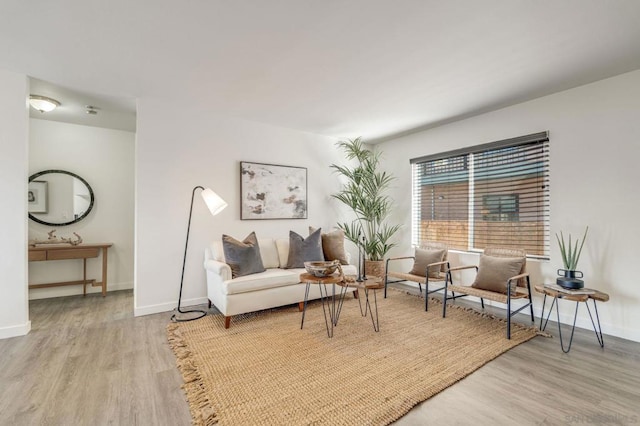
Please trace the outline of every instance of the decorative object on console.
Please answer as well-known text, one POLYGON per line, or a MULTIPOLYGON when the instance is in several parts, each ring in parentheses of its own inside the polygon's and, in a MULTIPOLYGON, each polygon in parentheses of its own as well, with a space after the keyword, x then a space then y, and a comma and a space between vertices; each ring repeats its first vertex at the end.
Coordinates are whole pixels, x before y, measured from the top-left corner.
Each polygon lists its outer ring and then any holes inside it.
POLYGON ((576 270, 577 266, 589 228, 586 227, 581 243, 579 238, 575 240, 575 245, 572 245, 571 233, 569 236, 568 241, 566 244, 562 230, 560 236, 556 233, 556 237, 558 242, 562 257, 563 263, 565 269, 558 269, 557 273, 560 277, 556 279, 557 284, 565 288, 572 289, 579 289, 584 287, 583 274, 581 271, 576 270))
POLYGON ((80 235, 73 231, 73 235, 75 235, 76 239, 68 238, 58 238, 55 234, 56 230, 54 229, 47 233, 48 235, 47 240, 38 240, 37 238, 29 241, 29 246, 35 247, 39 245, 54 244, 69 244, 74 246, 81 244, 83 240, 80 235))
POLYGON ((386 221, 391 212, 392 201, 386 194, 393 177, 385 172, 379 170, 379 164, 380 152, 375 153, 367 149, 361 139, 350 140, 337 142, 337 146, 344 151, 348 160, 357 160, 357 164, 353 167, 331 164, 331 168, 347 181, 341 190, 331 196, 350 208, 357 217, 353 221, 337 224, 345 233, 345 237, 356 245, 360 244, 360 239, 364 238, 363 250, 369 260, 383 260, 388 251, 396 245, 390 241, 401 225, 389 225, 386 221))
POLYGON ((181 310, 180 306, 183 286, 187 252, 191 220, 195 193, 197 189, 203 190, 201 195, 212 215, 216 215, 226 208, 228 204, 218 195, 211 189, 200 186, 193 187, 190 207, 185 245, 180 285, 177 313, 172 315, 171 321, 176 322, 181 322, 194 320, 205 316, 207 312, 200 310, 181 310), (188 314, 195 313, 199 315, 192 317, 178 317, 178 313, 183 314, 188 314))
POLYGON ((307 168, 278 165, 247 162, 242 161, 240 165, 241 171, 241 219, 307 219, 307 168))

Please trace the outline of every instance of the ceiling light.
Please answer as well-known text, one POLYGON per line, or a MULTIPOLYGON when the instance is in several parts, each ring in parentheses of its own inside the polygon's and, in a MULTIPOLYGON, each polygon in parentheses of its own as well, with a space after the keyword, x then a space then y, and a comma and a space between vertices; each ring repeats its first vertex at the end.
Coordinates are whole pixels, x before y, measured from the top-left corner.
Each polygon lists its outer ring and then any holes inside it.
POLYGON ((59 101, 48 97, 37 95, 30 95, 29 102, 31 106, 42 113, 49 112, 53 110, 57 107, 61 105, 59 101))

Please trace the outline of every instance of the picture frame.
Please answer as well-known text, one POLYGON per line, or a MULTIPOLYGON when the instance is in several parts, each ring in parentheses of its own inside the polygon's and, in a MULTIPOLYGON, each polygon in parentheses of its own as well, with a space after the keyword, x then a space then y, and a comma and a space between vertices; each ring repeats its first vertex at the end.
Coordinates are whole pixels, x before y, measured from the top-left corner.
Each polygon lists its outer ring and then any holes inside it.
POLYGON ((48 181, 34 181, 29 182, 28 189, 28 213, 47 213, 48 209, 48 181))
POLYGON ((307 168, 301 167, 240 161, 241 220, 280 219, 307 219, 308 212, 307 203, 307 168))

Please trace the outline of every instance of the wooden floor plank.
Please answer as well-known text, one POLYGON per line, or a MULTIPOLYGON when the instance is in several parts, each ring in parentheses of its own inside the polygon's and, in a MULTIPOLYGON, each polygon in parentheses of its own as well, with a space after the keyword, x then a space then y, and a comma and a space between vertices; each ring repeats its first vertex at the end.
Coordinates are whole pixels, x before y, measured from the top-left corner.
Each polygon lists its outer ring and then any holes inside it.
MULTIPOLYGON (((175 358, 167 343, 165 329, 171 314, 167 313, 133 318, 133 295, 131 291, 109 292, 106 298, 94 295, 35 300, 30 302, 31 333, 26 336, 0 340, 0 424, 33 425, 190 425, 191 419, 184 394, 181 389, 182 379, 175 365, 175 358)), ((395 424, 402 425, 447 424, 506 424, 533 425, 577 423, 588 424, 640 424, 640 344, 605 335, 605 349, 599 348, 593 331, 577 329, 570 354, 562 354, 557 336, 557 324, 549 322, 548 330, 554 338, 537 337, 509 351, 458 383, 416 407, 395 424)), ((503 311, 493 309, 497 316, 503 315, 503 311)), ((516 320, 529 323, 523 315, 516 320)), ((418 291, 406 286, 408 292, 418 291)))

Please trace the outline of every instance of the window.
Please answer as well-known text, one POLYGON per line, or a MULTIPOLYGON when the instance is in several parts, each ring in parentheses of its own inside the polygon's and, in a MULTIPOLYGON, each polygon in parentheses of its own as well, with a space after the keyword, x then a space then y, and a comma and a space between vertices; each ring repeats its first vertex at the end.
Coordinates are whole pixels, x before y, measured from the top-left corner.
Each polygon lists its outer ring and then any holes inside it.
POLYGON ((445 242, 450 248, 468 251, 481 250, 489 246, 522 248, 531 256, 549 257, 549 145, 547 133, 544 132, 411 160, 413 189, 412 197, 413 243, 417 245, 426 240, 445 242))

